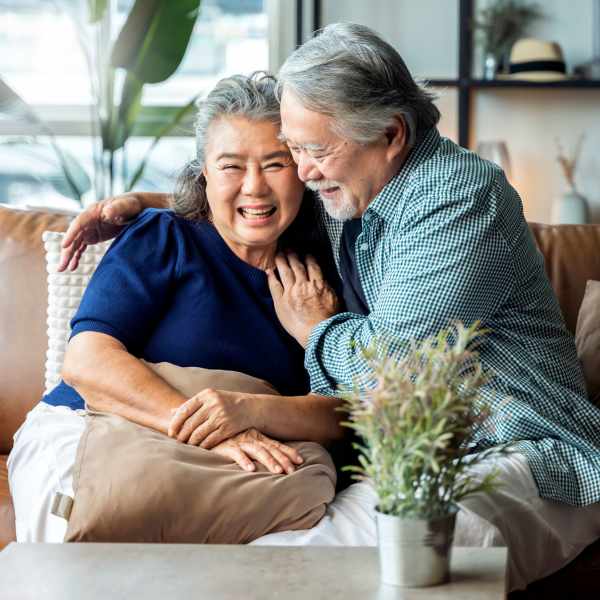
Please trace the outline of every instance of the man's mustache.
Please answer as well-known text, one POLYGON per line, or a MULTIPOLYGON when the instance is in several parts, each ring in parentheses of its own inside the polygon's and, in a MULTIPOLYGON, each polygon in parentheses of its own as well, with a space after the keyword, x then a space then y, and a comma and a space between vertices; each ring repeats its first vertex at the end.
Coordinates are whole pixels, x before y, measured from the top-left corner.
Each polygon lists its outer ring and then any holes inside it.
POLYGON ((305 183, 306 187, 312 191, 319 191, 323 189, 327 189, 337 187, 341 187, 339 183, 333 180, 310 180, 305 183))

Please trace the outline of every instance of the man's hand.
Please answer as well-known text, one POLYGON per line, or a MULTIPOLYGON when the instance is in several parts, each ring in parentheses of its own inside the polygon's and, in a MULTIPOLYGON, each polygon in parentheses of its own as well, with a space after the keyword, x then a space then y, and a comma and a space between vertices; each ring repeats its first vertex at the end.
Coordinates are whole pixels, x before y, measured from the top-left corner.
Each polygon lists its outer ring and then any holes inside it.
POLYGON ((269 288, 274 302, 276 313, 282 325, 290 335, 306 348, 310 334, 315 326, 338 312, 338 300, 336 294, 323 278, 321 270, 313 257, 307 257, 305 266, 294 253, 284 255, 279 253, 276 258, 276 264, 279 275, 279 280, 272 269, 267 271, 269 288))
POLYGON ((246 402, 249 395, 236 392, 223 391, 206 388, 181 405, 174 413, 167 434, 181 442, 199 446, 205 449, 210 449, 240 432, 248 429, 254 425, 254 421, 251 402, 246 402))
POLYGON ((300 454, 294 449, 266 436, 253 427, 217 445, 211 450, 236 462, 243 469, 247 471, 254 471, 256 467, 252 461, 253 459, 262 464, 272 473, 278 474, 294 472, 296 465, 302 464, 303 460, 300 454))
POLYGON ((108 198, 90 206, 72 221, 64 237, 58 271, 63 271, 68 268, 74 271, 78 266, 80 257, 89 244, 95 244, 115 237, 121 230, 128 220, 134 217, 144 208, 137 194, 124 194, 112 198, 108 198))

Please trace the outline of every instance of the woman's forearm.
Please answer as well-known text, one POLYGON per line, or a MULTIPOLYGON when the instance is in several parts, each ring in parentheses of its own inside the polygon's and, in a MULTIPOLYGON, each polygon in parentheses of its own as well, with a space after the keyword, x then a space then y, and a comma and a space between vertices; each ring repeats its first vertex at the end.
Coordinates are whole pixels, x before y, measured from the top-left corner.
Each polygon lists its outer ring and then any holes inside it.
POLYGON ((340 423, 344 418, 343 412, 336 410, 343 402, 337 398, 310 394, 303 396, 282 396, 257 394, 250 400, 253 405, 256 421, 255 427, 267 435, 283 441, 301 440, 306 441, 313 441, 326 445, 342 438, 347 434, 346 429, 340 423))
POLYGON ((130 192, 139 202, 142 210, 148 208, 156 208, 161 209, 166 208, 170 208, 171 198, 172 198, 171 194, 158 192, 143 192, 138 191, 134 192, 130 192))
POLYGON ((172 416, 172 410, 180 406, 187 398, 173 388, 137 358, 130 354, 118 340, 105 334, 93 332, 82 332, 71 339, 68 346, 62 373, 64 381, 75 389, 92 409, 116 414, 141 425, 166 433, 172 416))

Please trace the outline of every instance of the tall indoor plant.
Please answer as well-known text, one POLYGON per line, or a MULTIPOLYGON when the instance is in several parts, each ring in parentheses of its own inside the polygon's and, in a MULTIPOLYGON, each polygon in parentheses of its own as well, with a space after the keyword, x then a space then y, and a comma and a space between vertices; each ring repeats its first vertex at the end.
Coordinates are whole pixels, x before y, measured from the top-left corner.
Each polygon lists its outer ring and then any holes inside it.
MULTIPOLYGON (((116 36, 112 36, 111 7, 114 0, 56 0, 58 4, 73 17, 82 49, 88 66, 92 96, 92 122, 94 157, 93 187, 97 200, 118 191, 131 190, 143 173, 150 153, 162 137, 170 132, 187 115, 193 111, 197 96, 189 99, 185 105, 156 124, 145 124, 144 134, 154 138, 151 147, 137 166, 129 174, 127 162, 127 142, 136 132, 142 113, 142 93, 145 85, 160 83, 170 77, 180 65, 190 40, 199 11, 200 0, 135 0, 123 26, 116 36)), ((19 95, 0 79, 0 112, 33 126, 38 134, 47 136, 54 150, 68 185, 68 194, 81 202, 83 194, 90 188, 90 179, 79 162, 60 147, 52 130, 19 95)))
POLYGON ((349 467, 359 479, 371 479, 378 497, 377 522, 382 580, 386 583, 407 586, 421 586, 438 584, 448 579, 450 551, 458 502, 473 493, 490 491, 495 485, 496 472, 490 472, 480 479, 468 473, 470 469, 496 452, 507 452, 505 447, 468 455, 489 414, 481 398, 481 389, 490 379, 479 362, 476 346, 483 333, 476 326, 457 325, 421 342, 412 342, 406 352, 400 355, 388 354, 380 345, 363 353, 370 368, 369 375, 342 394, 350 418, 345 424, 353 429, 362 441, 358 445, 360 466, 349 467))

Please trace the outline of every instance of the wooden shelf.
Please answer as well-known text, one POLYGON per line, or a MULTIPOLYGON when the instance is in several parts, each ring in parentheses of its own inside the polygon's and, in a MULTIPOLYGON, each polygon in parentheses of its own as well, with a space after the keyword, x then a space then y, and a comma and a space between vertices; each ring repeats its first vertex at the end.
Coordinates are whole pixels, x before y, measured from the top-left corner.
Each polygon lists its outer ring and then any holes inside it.
POLYGON ((558 89, 562 88, 567 89, 600 89, 600 80, 594 80, 574 79, 554 81, 539 82, 519 80, 506 80, 502 79, 492 80, 482 80, 477 79, 464 82, 465 85, 472 88, 547 88, 558 89))
POLYGON ((600 89, 600 80, 592 80, 574 79, 555 81, 548 81, 542 82, 519 80, 510 80, 498 79, 494 80, 472 79, 425 79, 426 83, 433 87, 459 87, 472 89, 473 88, 547 88, 558 89, 562 88, 567 89, 600 89))
POLYGON ((461 82, 457 79, 425 79, 426 83, 433 87, 457 87, 461 82))
MULTIPOLYGON (((600 80, 569 79, 557 81, 539 82, 507 79, 485 80, 473 77, 473 36, 472 25, 475 9, 475 0, 458 0, 458 76, 454 78, 423 78, 431 87, 444 88, 452 88, 456 91, 458 108, 458 143, 464 147, 468 147, 470 136, 472 105, 477 90, 494 88, 507 89, 543 89, 547 90, 566 89, 573 90, 600 89, 600 80)), ((322 20, 322 0, 313 0, 314 30, 321 28, 322 20)), ((300 8, 298 19, 302 18, 301 5, 306 0, 296 0, 300 8)), ((298 45, 302 37, 298 34, 298 45)))

